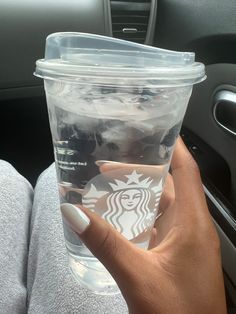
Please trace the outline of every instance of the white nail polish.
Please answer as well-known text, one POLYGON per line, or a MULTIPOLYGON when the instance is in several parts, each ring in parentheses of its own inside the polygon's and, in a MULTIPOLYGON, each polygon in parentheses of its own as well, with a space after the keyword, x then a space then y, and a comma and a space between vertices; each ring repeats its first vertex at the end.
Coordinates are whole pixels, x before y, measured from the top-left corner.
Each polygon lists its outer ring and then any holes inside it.
POLYGON ((79 208, 73 205, 68 203, 65 203, 60 206, 62 214, 65 219, 71 226, 73 230, 80 234, 84 232, 86 230, 90 223, 90 220, 86 214, 79 208))
POLYGON ((120 164, 120 162, 111 161, 105 160, 99 160, 95 161, 95 164, 99 167, 105 164, 110 164, 108 165, 115 164, 120 164))
POLYGON ((96 163, 95 164, 99 167, 103 165, 104 164, 108 163, 110 161, 102 160, 98 160, 94 162, 96 163))

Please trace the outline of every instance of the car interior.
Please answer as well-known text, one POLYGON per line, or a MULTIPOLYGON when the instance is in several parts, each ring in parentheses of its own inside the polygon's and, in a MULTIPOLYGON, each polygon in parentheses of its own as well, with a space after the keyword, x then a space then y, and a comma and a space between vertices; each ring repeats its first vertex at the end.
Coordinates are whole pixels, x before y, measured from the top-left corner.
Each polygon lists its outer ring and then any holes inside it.
POLYGON ((217 228, 221 242, 222 257, 228 309, 229 313, 236 313, 236 146, 236 25, 235 20, 236 2, 232 0, 76 0, 43 0, 39 1, 19 0, 0 0, 0 40, 1 44, 0 55, 0 90, 1 118, 0 131, 2 135, 0 158, 9 162, 35 186, 38 177, 54 160, 43 81, 33 75, 36 60, 44 57, 45 40, 48 35, 55 32, 83 32, 104 35, 171 50, 196 52, 196 61, 204 62, 206 68, 207 79, 194 87, 182 127, 181 136, 200 168, 204 189, 211 214, 217 228))

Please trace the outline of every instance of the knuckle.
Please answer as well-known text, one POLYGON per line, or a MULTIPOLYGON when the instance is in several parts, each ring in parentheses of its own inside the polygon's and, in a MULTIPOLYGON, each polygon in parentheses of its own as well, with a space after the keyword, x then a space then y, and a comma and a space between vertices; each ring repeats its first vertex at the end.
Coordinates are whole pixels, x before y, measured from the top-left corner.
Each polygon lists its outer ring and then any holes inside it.
POLYGON ((189 169, 190 169, 197 174, 199 174, 200 173, 198 165, 194 159, 189 152, 188 155, 186 162, 189 169))
POLYGON ((221 244, 220 239, 216 230, 214 229, 213 229, 209 237, 208 236, 209 246, 215 253, 220 254, 221 248, 221 244))
POLYGON ((221 253, 221 246, 220 239, 216 237, 211 243, 211 245, 214 251, 219 254, 221 253))
POLYGON ((187 229, 181 228, 181 230, 178 230, 177 241, 182 245, 180 246, 186 250, 186 248, 189 252, 192 251, 199 250, 199 248, 206 244, 206 239, 201 236, 203 235, 194 229, 195 228, 187 229))
POLYGON ((220 240, 216 231, 215 230, 210 228, 206 231, 200 232, 194 232, 190 238, 189 245, 194 249, 198 251, 198 252, 205 251, 209 254, 210 252, 214 254, 215 255, 220 255, 221 248, 220 241, 220 240))
POLYGON ((104 230, 104 234, 100 242, 97 246, 94 253, 97 256, 99 256, 103 258, 107 258, 111 256, 114 258, 116 256, 117 252, 117 241, 115 236, 110 228, 106 228, 108 229, 104 230))

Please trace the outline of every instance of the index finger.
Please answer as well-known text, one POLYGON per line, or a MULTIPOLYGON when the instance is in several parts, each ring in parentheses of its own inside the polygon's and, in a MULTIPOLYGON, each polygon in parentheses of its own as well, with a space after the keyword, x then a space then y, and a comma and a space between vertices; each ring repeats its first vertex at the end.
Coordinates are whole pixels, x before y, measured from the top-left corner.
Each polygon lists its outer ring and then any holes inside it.
POLYGON ((189 211, 192 209, 197 213, 203 213, 209 215, 208 209, 207 207, 199 169, 196 163, 187 149, 180 137, 176 142, 176 144, 171 164, 172 175, 174 183, 175 193, 175 197, 176 201, 183 205, 182 207, 189 211))

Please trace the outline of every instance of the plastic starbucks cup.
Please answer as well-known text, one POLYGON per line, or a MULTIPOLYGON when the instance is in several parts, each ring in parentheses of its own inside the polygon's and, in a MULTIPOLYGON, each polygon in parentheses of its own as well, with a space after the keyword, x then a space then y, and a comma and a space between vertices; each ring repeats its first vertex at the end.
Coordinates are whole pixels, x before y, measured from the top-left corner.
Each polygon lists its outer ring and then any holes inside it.
MULTIPOLYGON (((203 64, 194 62, 194 53, 168 51, 112 38, 82 33, 57 33, 47 36, 45 58, 37 61, 35 75, 44 78, 50 124, 53 142, 61 205, 62 203, 80 204, 95 212, 110 223, 125 237, 140 248, 147 249, 152 229, 158 213, 158 206, 171 158, 174 145, 177 138, 192 90, 193 85, 205 79, 205 69, 203 64)), ((69 266, 75 279, 82 285, 99 294, 116 294, 119 290, 114 280, 102 264, 95 258, 68 224, 64 221, 64 235, 69 258, 69 266)))

